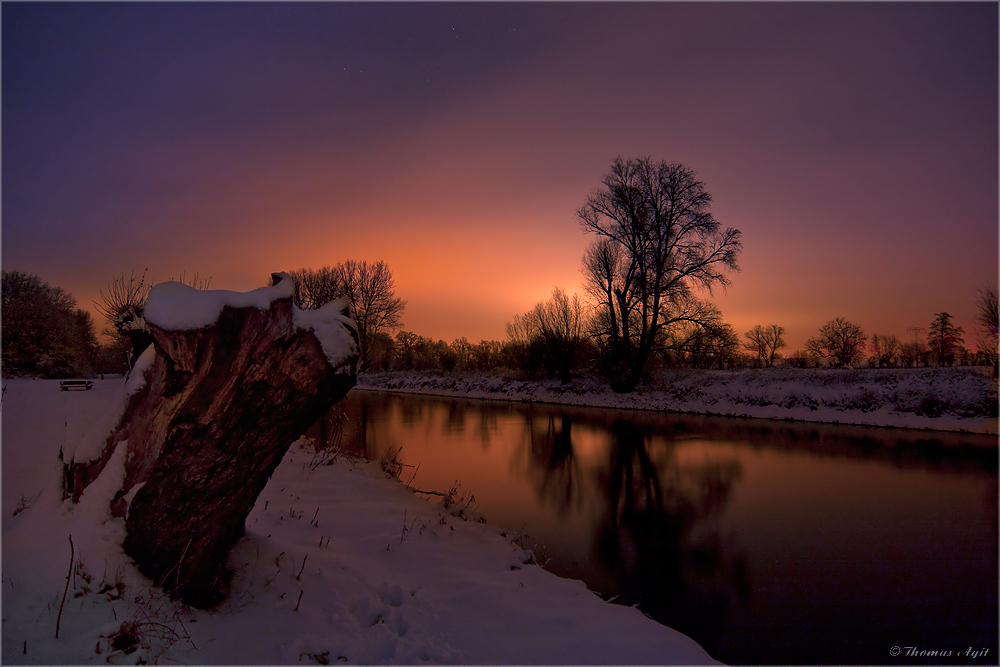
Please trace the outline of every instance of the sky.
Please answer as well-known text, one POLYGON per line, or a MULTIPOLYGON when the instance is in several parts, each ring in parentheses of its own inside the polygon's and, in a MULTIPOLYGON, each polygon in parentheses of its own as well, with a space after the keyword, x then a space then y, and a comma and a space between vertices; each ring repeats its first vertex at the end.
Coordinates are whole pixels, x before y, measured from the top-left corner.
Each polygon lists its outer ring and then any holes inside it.
POLYGON ((834 317, 845 317, 867 330, 910 340, 941 311, 950 312, 974 348, 977 288, 998 283, 998 4, 991 2, 841 3, 2 3, 2 264, 68 290, 104 326, 92 303, 114 278, 134 272, 157 282, 197 274, 214 288, 244 291, 265 285, 271 272, 327 266, 348 259, 386 262, 406 303, 402 328, 435 339, 505 340, 507 322, 559 288, 582 292, 581 258, 594 237, 583 232, 576 213, 616 158, 650 157, 691 167, 713 197, 712 212, 722 225, 742 230, 744 249, 730 287, 710 296, 740 335, 758 323, 784 326, 790 355, 834 317))

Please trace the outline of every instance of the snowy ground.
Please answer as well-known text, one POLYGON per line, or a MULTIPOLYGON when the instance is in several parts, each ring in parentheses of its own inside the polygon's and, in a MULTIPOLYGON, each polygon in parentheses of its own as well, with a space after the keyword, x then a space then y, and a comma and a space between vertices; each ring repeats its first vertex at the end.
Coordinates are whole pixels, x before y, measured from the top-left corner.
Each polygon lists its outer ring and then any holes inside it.
POLYGON ((112 463, 76 505, 60 502, 58 449, 77 440, 121 400, 125 385, 119 380, 96 381, 92 392, 59 392, 57 381, 5 380, 2 407, 3 504, 2 579, 2 663, 7 664, 57 664, 167 662, 197 664, 419 663, 566 664, 693 664, 714 662, 694 641, 643 616, 638 610, 605 603, 578 582, 560 579, 534 565, 513 534, 454 516, 455 509, 421 500, 375 465, 344 460, 312 469, 312 453, 295 444, 273 476, 247 521, 247 533, 230 554, 234 575, 231 595, 215 612, 197 611, 169 601, 135 570, 121 550, 124 522, 108 518, 107 502, 119 482, 112 463))
POLYGON ((585 406, 667 411, 774 419, 987 433, 997 434, 997 381, 982 369, 961 367, 881 370, 839 370, 768 369, 733 371, 665 371, 630 394, 617 394, 597 377, 577 378, 565 386, 556 381, 527 382, 496 374, 371 373, 359 377, 358 388, 496 400, 529 401, 585 406))

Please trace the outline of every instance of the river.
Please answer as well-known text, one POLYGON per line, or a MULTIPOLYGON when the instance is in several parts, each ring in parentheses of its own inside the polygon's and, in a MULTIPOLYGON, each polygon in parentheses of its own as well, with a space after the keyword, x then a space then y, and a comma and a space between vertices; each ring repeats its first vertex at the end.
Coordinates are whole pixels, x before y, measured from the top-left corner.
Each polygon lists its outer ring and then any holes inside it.
MULTIPOLYGON (((515 533, 547 569, 561 576, 582 580, 601 597, 638 607, 649 616, 694 638, 716 659, 731 664, 996 664, 998 623, 997 438, 990 436, 768 421, 400 395, 355 390, 342 403, 342 450, 376 460, 398 448, 403 480, 423 491, 447 492, 458 483, 457 499, 471 504, 490 524, 515 533)), ((337 432, 335 417, 327 428, 314 428, 310 435, 322 440, 337 432)))

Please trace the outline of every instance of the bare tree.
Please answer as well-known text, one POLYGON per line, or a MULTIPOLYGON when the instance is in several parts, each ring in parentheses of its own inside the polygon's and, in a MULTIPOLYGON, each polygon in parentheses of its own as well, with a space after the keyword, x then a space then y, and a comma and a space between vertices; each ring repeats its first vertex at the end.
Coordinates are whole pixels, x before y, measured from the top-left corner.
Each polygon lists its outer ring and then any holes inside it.
POLYGON ((980 289, 977 304, 978 311, 975 318, 976 324, 980 334, 979 347, 981 352, 985 357, 988 363, 993 365, 995 374, 998 368, 998 342, 1000 342, 1000 313, 998 313, 998 292, 996 286, 987 286, 980 289))
POLYGON ((928 351, 925 345, 921 342, 917 340, 912 342, 900 343, 899 353, 900 363, 905 367, 916 367, 927 362, 928 351))
POLYGON ((585 337, 584 329, 585 317, 584 305, 578 294, 569 297, 562 288, 555 287, 550 299, 537 303, 533 309, 522 315, 517 315, 506 325, 512 351, 529 378, 538 367, 543 367, 550 377, 558 377, 563 384, 571 381, 571 372, 585 337))
POLYGON ((348 260, 340 265, 345 292, 350 304, 352 313, 358 328, 362 368, 367 368, 372 345, 376 334, 396 329, 401 326, 401 318, 407 302, 395 296, 395 286, 392 274, 385 262, 380 260, 373 264, 363 261, 348 260))
POLYGON ((528 313, 516 315, 506 325, 509 342, 507 348, 514 361, 525 373, 529 379, 533 378, 535 372, 540 365, 540 361, 537 348, 534 343, 538 336, 537 324, 530 310, 528 313))
POLYGON ((954 326, 951 321, 952 317, 948 312, 935 313, 935 318, 932 322, 927 337, 927 342, 931 351, 937 358, 939 364, 953 363, 955 353, 964 341, 962 335, 965 331, 960 327, 954 326))
POLYGON ((756 355, 759 360, 770 368, 778 356, 777 350, 786 346, 783 336, 786 329, 774 324, 765 326, 757 325, 744 335, 749 341, 743 345, 748 351, 756 355))
POLYGON ((128 364, 131 369, 141 353, 145 351, 153 341, 152 337, 139 325, 152 283, 146 280, 146 269, 137 281, 132 271, 127 281, 123 274, 114 278, 108 286, 107 291, 99 290, 101 302, 94 301, 96 309, 105 317, 111 328, 105 331, 117 342, 129 341, 130 356, 128 364))
POLYGON ((452 351, 456 360, 456 367, 460 370, 468 370, 473 363, 474 347, 464 336, 453 341, 449 347, 452 351))
POLYGON ((895 335, 885 335, 875 334, 872 339, 872 350, 876 363, 879 368, 884 368, 893 366, 902 352, 901 343, 895 335))
POLYGON ((695 367, 704 368, 717 367, 721 369, 733 363, 739 344, 739 338, 733 327, 729 324, 722 321, 720 316, 719 322, 696 327, 686 343, 686 350, 691 363, 695 367))
POLYGON ((979 289, 979 296, 977 300, 978 311, 975 320, 985 338, 991 338, 995 341, 1000 333, 1000 312, 998 312, 998 292, 996 287, 992 286, 987 286, 979 289))
POLYGON ((346 293, 342 280, 341 264, 336 267, 326 266, 319 269, 300 269, 288 272, 294 281, 296 289, 294 299, 295 305, 302 309, 316 309, 346 293))
POLYGON ((545 348, 545 359, 551 374, 556 374, 564 385, 571 380, 571 371, 584 337, 584 307, 577 293, 570 297, 561 288, 556 287, 548 301, 538 303, 532 312, 537 324, 538 333, 545 348))
POLYGON ((348 300, 351 314, 358 327, 361 364, 362 369, 367 368, 379 334, 388 332, 399 328, 406 301, 395 296, 395 285, 391 271, 383 260, 371 264, 366 261, 346 260, 333 267, 327 266, 320 269, 301 269, 289 272, 296 284, 295 304, 304 309, 316 309, 338 297, 345 296, 348 300))
POLYGON ((123 275, 114 278, 107 288, 107 292, 99 290, 101 302, 93 302, 99 313, 103 315, 116 331, 123 334, 128 330, 127 324, 141 315, 152 284, 146 281, 146 270, 137 281, 132 271, 127 281, 123 275))
POLYGON ((601 187, 592 193, 577 213, 584 230, 599 237, 582 259, 589 292, 596 302, 595 333, 606 362, 606 370, 616 391, 632 391, 640 380, 651 354, 665 338, 665 333, 678 322, 691 321, 694 310, 673 306, 689 300, 696 287, 726 286, 730 283, 723 270, 737 270, 737 258, 741 248, 741 233, 734 228, 723 229, 709 211, 711 197, 692 170, 678 163, 655 162, 648 158, 615 160, 601 187))
POLYGON ((848 321, 842 317, 837 317, 821 327, 819 337, 809 339, 806 344, 807 351, 819 357, 832 360, 839 366, 850 366, 862 357, 867 337, 861 327, 848 321))

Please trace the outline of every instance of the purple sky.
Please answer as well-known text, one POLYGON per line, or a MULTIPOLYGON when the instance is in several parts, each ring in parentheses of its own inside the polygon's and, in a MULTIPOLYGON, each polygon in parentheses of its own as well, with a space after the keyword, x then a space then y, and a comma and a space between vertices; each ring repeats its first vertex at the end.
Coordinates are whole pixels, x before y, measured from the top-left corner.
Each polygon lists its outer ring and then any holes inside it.
POLYGON ((67 289, 87 308, 114 276, 147 270, 155 282, 197 272, 215 288, 244 291, 262 285, 272 271, 328 265, 348 258, 387 261, 407 306, 403 328, 433 338, 505 339, 505 323, 561 286, 570 293, 581 290, 581 256, 590 241, 574 214, 618 155, 681 162, 696 171, 714 197, 713 212, 723 225, 742 229, 745 249, 731 288, 714 299, 740 334, 757 324, 782 324, 792 353, 831 318, 845 316, 868 331, 913 340, 907 327, 928 327, 936 312, 949 311, 973 348, 976 288, 998 282, 998 9, 997 3, 499 3, 277 3, 4 3, 2 7, 2 264, 67 289))

